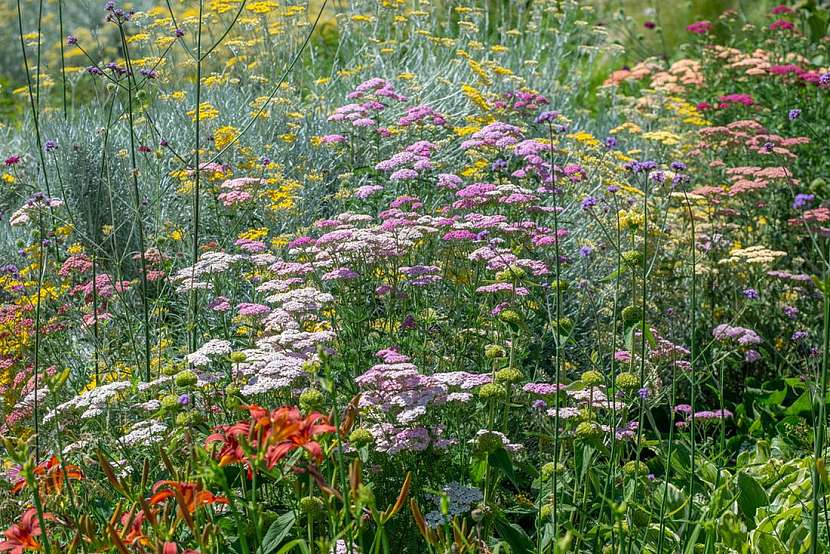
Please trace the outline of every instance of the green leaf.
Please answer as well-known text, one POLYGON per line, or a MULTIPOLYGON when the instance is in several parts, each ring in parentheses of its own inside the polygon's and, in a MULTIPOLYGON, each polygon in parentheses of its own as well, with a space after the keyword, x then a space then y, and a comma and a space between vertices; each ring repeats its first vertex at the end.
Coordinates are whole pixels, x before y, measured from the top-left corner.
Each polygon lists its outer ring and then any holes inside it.
POLYGON ((602 279, 602 282, 609 282, 613 281, 618 278, 624 274, 628 271, 630 266, 624 264, 615 270, 610 274, 602 279))
POLYGON ((701 461, 697 466, 697 476, 705 482, 713 486, 717 480, 718 475, 718 471, 716 466, 710 462, 706 461, 701 461))
POLYGON ((310 554, 310 550, 305 540, 301 539, 295 539, 282 547, 276 554, 286 554, 291 551, 296 547, 304 554, 310 554))
POLYGON ((479 483, 484 480, 486 472, 487 462, 482 458, 475 458, 470 467, 470 476, 473 483, 479 483))
POLYGON ((767 406, 780 406, 787 396, 787 387, 784 386, 776 390, 764 390, 764 395, 759 398, 759 402, 767 406))
MULTIPOLYGON (((805 391, 801 396, 792 403, 784 412, 785 415, 800 415, 811 412, 812 407, 812 398, 809 391, 805 391)), ((825 403, 830 406, 830 391, 825 398, 825 403)))
POLYGON ((696 524, 694 528, 690 537, 686 542, 686 546, 684 550, 684 554, 694 554, 696 550, 697 541, 702 529, 700 524, 696 524))
POLYGON ((809 412, 811 410, 812 404, 809 392, 804 392, 801 396, 786 409, 784 413, 787 415, 799 415, 805 412, 809 412))
POLYGON ((826 34, 828 21, 826 12, 822 12, 816 11, 807 18, 807 22, 810 29, 810 37, 813 42, 815 42, 819 40, 826 34))
POLYGON ((662 500, 664 494, 665 494, 666 504, 666 512, 667 516, 672 516, 681 510, 686 506, 687 500, 685 493, 671 482, 665 483, 655 489, 654 494, 662 500))
POLYGON ((295 521, 296 517, 294 511, 289 511, 277 518, 271 525, 266 533, 262 543, 256 554, 271 554, 275 552, 284 539, 288 536, 295 521))
POLYGON ((737 476, 737 482, 739 490, 739 494, 737 499, 738 505, 746 520, 748 527, 751 529, 755 527, 755 514, 758 508, 767 505, 769 501, 766 493, 759 483, 751 476, 743 472, 739 472, 737 476))
POLYGON ((498 469, 515 485, 517 485, 516 475, 508 453, 504 448, 501 448, 489 454, 488 461, 491 466, 498 469))
POLYGON ((646 325, 645 326, 643 322, 639 322, 637 326, 643 328, 645 333, 645 337, 648 343, 651 348, 656 348, 656 340, 651 330, 650 326, 646 325))
MULTIPOLYGON (((665 540, 668 542, 667 546, 669 550, 675 545, 680 544, 680 537, 671 529, 667 526, 663 526, 662 532, 665 540)), ((660 535, 661 527, 659 524, 650 524, 646 531, 646 537, 651 544, 658 544, 660 535)))
POLYGON ((754 544, 755 552, 762 552, 766 554, 783 554, 787 552, 785 546, 773 534, 761 533, 754 536, 754 544))
POLYGON ((511 554, 531 554, 534 550, 534 544, 522 528, 515 524, 509 522, 502 513, 498 513, 494 520, 494 525, 499 536, 502 539, 510 546, 511 554))

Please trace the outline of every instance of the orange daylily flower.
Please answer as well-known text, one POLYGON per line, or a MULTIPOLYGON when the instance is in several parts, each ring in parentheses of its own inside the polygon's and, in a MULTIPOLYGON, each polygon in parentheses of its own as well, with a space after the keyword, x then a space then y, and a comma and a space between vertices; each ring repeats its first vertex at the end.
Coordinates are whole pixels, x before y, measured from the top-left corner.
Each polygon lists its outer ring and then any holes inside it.
MULTIPOLYGON (((63 488, 66 479, 83 480, 84 476, 79 467, 74 465, 62 465, 56 456, 53 455, 50 459, 37 465, 34 469, 34 474, 40 489, 43 494, 48 495, 55 493, 60 494, 63 488)), ((10 491, 15 494, 19 493, 26 485, 25 479, 21 476, 16 482, 10 491)))
POLYGON ((145 546, 149 546, 152 542, 143 533, 143 525, 146 519, 146 514, 142 510, 134 515, 132 510, 121 515, 120 522, 122 526, 122 530, 119 534, 125 544, 132 545, 139 544, 145 546))
MULTIPOLYGON (((41 550, 41 544, 35 539, 43 533, 37 517, 37 511, 33 508, 29 508, 23 515, 20 521, 14 524, 4 532, 5 540, 0 543, 0 552, 9 552, 12 554, 22 554, 28 550, 41 550)), ((47 519, 53 519, 52 515, 47 513, 43 515, 47 519)))
MULTIPOLYGON (((163 547, 162 554, 178 554, 179 552, 177 543, 172 542, 166 542, 163 547)), ((181 554, 201 554, 197 550, 189 549, 185 549, 181 554)))
POLYGON ((294 449, 301 448, 309 452, 318 463, 323 457, 322 446, 315 440, 318 435, 336 431, 323 414, 315 412, 303 417, 296 406, 284 406, 270 412, 261 406, 251 405, 246 407, 251 415, 251 421, 216 427, 214 433, 206 438, 206 447, 217 442, 222 444, 215 456, 222 465, 245 463, 251 473, 251 463, 241 443, 245 441, 256 454, 262 453, 269 469, 273 467, 294 449))
POLYGON ((335 427, 329 425, 326 417, 321 414, 315 412, 303 418, 296 407, 277 409, 277 418, 272 414, 271 423, 272 433, 269 439, 270 444, 265 457, 268 462, 268 467, 271 468, 290 452, 295 449, 302 448, 309 452, 318 463, 323 459, 323 453, 320 444, 314 440, 317 435, 336 431, 335 427), (286 420, 291 422, 287 424, 282 424, 286 420), (290 432, 285 431, 290 428, 290 432))
POLYGON ((177 492, 180 494, 184 505, 191 514, 195 512, 200 506, 211 504, 228 504, 228 499, 224 497, 215 495, 211 492, 206 490, 202 490, 201 485, 196 483, 180 482, 167 480, 163 480, 156 483, 153 487, 153 495, 149 500, 149 505, 157 505, 169 498, 175 497, 177 492))

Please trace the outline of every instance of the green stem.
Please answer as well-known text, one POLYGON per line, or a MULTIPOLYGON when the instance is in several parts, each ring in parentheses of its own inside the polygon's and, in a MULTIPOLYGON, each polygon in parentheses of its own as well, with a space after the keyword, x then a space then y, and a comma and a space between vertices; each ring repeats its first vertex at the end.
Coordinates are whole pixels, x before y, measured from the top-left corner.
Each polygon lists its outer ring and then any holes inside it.
POLYGON ((812 472, 812 505, 810 554, 818 553, 818 545, 819 537, 818 526, 820 515, 820 505, 824 496, 819 466, 820 462, 824 457, 826 425, 826 401, 828 385, 828 365, 830 365, 830 316, 830 300, 828 296, 830 292, 830 269, 825 269, 823 292, 824 307, 822 353, 820 385, 814 401, 818 403, 817 410, 818 416, 814 431, 815 436, 814 453, 812 472))
POLYGON ((41 531, 41 535, 43 542, 44 550, 47 554, 51 552, 51 548, 45 523, 45 519, 42 504, 38 490, 36 481, 30 484, 33 490, 33 501, 37 513, 41 531))
MULTIPOLYGON (((691 360, 690 377, 691 388, 690 393, 690 404, 693 416, 695 412, 695 375, 696 353, 696 317, 697 295, 696 250, 696 232, 694 215, 688 195, 684 190, 684 196, 689 217, 691 234, 691 259, 692 273, 690 319, 691 326, 690 347, 690 356, 691 360)), ((690 426, 690 465, 689 496, 694 497, 695 481, 695 452, 696 448, 695 425, 695 418, 692 416, 690 426)))
POLYGON ((558 208, 556 184, 556 175, 553 152, 553 122, 548 122, 550 153, 550 169, 552 182, 554 250, 555 262, 555 313, 556 323, 554 327, 554 339, 555 351, 554 355, 556 396, 555 401, 554 428, 554 470, 552 478, 552 520, 554 532, 554 540, 558 540, 559 536, 558 501, 558 480, 559 466, 560 402, 561 396, 558 389, 561 377, 561 286, 560 241, 559 233, 558 208))
POLYGON ((64 33, 62 7, 62 0, 58 0, 58 11, 59 25, 61 66, 62 88, 62 99, 64 120, 66 120, 68 116, 67 98, 66 79, 65 57, 64 52, 64 33))
POLYGON ((41 324, 41 316, 42 292, 45 273, 45 267, 46 257, 44 241, 45 231, 43 223, 43 213, 38 214, 39 233, 38 240, 38 250, 39 254, 38 269, 37 299, 35 325, 35 345, 33 375, 34 387, 33 417, 34 421, 35 447, 35 463, 39 463, 40 457, 39 408, 39 386, 38 379, 40 360, 41 324))
POLYGON ((135 215, 138 228, 139 249, 141 272, 141 286, 144 346, 145 380, 149 381, 151 377, 151 359, 150 336, 148 297, 147 272, 144 225, 142 215, 140 194, 138 180, 138 172, 136 156, 135 135, 133 100, 133 89, 134 79, 132 66, 123 25, 119 25, 120 34, 128 72, 127 82, 130 150, 131 172, 134 197, 135 215))
MULTIPOLYGON (((201 182, 200 178, 201 172, 200 161, 201 101, 201 90, 202 56, 201 51, 202 43, 203 1, 199 0, 198 26, 197 35, 195 101, 196 105, 195 112, 195 179, 192 203, 192 222, 193 228, 191 261, 194 273, 198 258, 200 211, 200 194, 201 182)), ((198 301, 198 291, 195 287, 191 287, 190 296, 189 324, 190 336, 190 347, 192 353, 197 347, 198 338, 197 325, 198 301)), ((191 278, 195 279, 195 273, 191 278)))

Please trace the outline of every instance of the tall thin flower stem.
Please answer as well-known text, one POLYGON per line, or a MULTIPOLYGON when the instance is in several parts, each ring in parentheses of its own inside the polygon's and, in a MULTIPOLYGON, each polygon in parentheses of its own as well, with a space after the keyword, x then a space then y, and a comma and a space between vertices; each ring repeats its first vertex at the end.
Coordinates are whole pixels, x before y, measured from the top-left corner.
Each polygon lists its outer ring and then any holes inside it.
MULTIPOLYGON (((614 199, 614 207, 616 227, 616 272, 614 289, 613 312, 612 341, 610 369, 611 373, 610 380, 612 384, 612 423, 616 426, 617 418, 617 401, 615 377, 616 367, 616 344, 619 325, 618 307, 621 287, 622 249, 622 243, 621 224, 617 199, 615 194, 614 199)), ((607 480, 612 487, 616 480, 616 458, 618 454, 616 450, 616 437, 612 437, 610 452, 610 465, 611 479, 607 480)), ((611 541, 612 551, 616 551, 616 534, 614 526, 615 515, 613 508, 609 510, 611 529, 611 541)))
MULTIPOLYGON (((660 507, 660 518, 658 542, 658 546, 657 550, 658 554, 662 554, 664 546, 665 532, 665 515, 671 472, 671 459, 673 454, 674 440, 674 428, 673 421, 670 421, 669 433, 667 451, 665 462, 664 487, 660 507)), ((670 413, 674 415, 674 408, 676 400, 676 360, 672 358, 671 372, 670 413)))
POLYGON ((41 530, 41 537, 43 544, 44 551, 48 553, 52 552, 45 522, 44 511, 37 482, 33 477, 28 479, 30 479, 29 485, 33 491, 33 502, 37 515, 41 530))
POLYGON ((136 154, 133 97, 134 91, 133 86, 135 81, 125 33, 123 24, 118 24, 128 72, 127 82, 130 150, 131 171, 134 199, 135 214, 138 230, 139 247, 140 251, 142 311, 143 321, 145 380, 149 381, 151 377, 151 355, 147 276, 146 251, 144 225, 141 206, 142 206, 138 181, 138 172, 136 154))
MULTIPOLYGON (((195 113, 195 179, 192 202, 192 250, 191 264, 194 273, 191 277, 191 280, 195 279, 195 267, 198 259, 200 212, 200 190, 201 186, 200 149, 201 114, 201 86, 202 62, 203 58, 201 53, 202 45, 203 1, 199 0, 199 8, 196 56, 195 113)), ((192 286, 190 292, 189 328, 190 334, 190 348, 193 352, 197 348, 198 336, 197 326, 198 302, 198 289, 192 286)))
POLYGON ((62 0, 58 0, 58 8, 59 30, 60 38, 59 42, 60 46, 61 68, 62 88, 62 93, 63 115, 65 121, 68 117, 67 92, 66 79, 65 55, 64 53, 64 29, 63 25, 62 0))
MULTIPOLYGON (((647 299, 648 289, 647 284, 649 268, 648 251, 649 217, 648 207, 649 197, 649 177, 646 172, 643 182, 643 234, 642 257, 642 272, 641 277, 642 281, 641 308, 641 323, 640 364, 639 381, 640 391, 644 388, 645 383, 647 320, 647 299)), ((639 394, 638 424, 636 443, 636 460, 640 462, 642 447, 643 422, 644 418, 646 395, 639 394)), ((634 533, 629 531, 627 546, 627 552, 631 552, 633 541, 634 533)), ((635 475, 634 486, 634 494, 636 498, 639 482, 635 475)))
POLYGON ((93 329, 95 342, 94 349, 94 357, 95 387, 99 385, 100 372, 99 368, 100 362, 100 343, 98 319, 98 307, 97 278, 99 266, 99 259, 95 252, 99 245, 95 243, 94 238, 101 229, 100 213, 99 211, 101 191, 101 185, 104 181, 107 158, 107 151, 109 136, 109 130, 112 124, 113 110, 117 94, 113 94, 107 112, 107 122, 103 138, 101 162, 94 196, 91 235, 92 259, 93 309, 93 329))
MULTIPOLYGON (((691 325, 690 348, 690 358, 692 362, 690 367, 691 377, 690 404, 693 415, 695 411, 695 366, 697 353, 696 340, 697 283, 696 260, 696 232, 694 215, 688 195, 684 190, 684 196, 690 221, 691 241, 690 254, 691 252, 691 268, 692 266, 690 321, 691 325)), ((694 495, 695 463, 696 440, 695 435, 695 418, 692 416, 690 426, 691 437, 690 454, 690 472, 689 493, 690 497, 694 495)))
POLYGON ((93 322, 93 331, 95 344, 94 353, 94 369, 95 387, 99 386, 99 336, 98 313, 97 275, 98 270, 97 263, 97 256, 93 251, 92 258, 92 271, 93 275, 92 280, 93 322))
MULTIPOLYGON (((331 397, 333 406, 332 415, 332 420, 335 428, 338 429, 337 435, 339 444, 335 451, 341 483, 341 487, 344 492, 345 503, 344 512, 348 533, 347 546, 349 554, 353 554, 354 550, 354 534, 351 527, 352 517, 349 495, 349 488, 347 471, 343 453, 342 442, 342 438, 339 431, 341 424, 339 416, 340 410, 337 397, 332 387, 323 387, 331 397)), ((332 377, 328 360, 324 356, 322 366, 325 372, 325 378, 328 383, 334 383, 334 378, 332 377)))
POLYGON ((830 365, 830 300, 828 296, 830 292, 830 269, 825 268, 823 288, 823 303, 824 307, 823 324, 822 356, 820 372, 820 384, 814 400, 817 404, 817 420, 814 426, 815 443, 814 448, 814 457, 812 469, 812 492, 811 535, 810 550, 811 554, 816 554, 818 550, 819 533, 818 526, 820 515, 820 505, 824 496, 819 466, 820 460, 824 461, 824 453, 826 433, 826 400, 828 388, 828 365, 830 365))
POLYGON ((37 304, 35 308, 35 343, 33 377, 33 386, 34 392, 33 411, 35 442, 35 460, 37 464, 40 459, 40 441, 39 428, 40 424, 39 403, 39 376, 41 332, 42 292, 45 273, 46 256, 44 240, 45 234, 45 227, 43 223, 43 212, 38 214, 39 237, 38 238, 38 272, 37 295, 37 304))
POLYGON ((35 86, 36 106, 39 112, 40 100, 40 79, 42 67, 41 66, 41 54, 43 7, 43 0, 40 0, 38 8, 37 29, 36 67, 35 80, 35 86))
POLYGON ((21 51, 24 63, 28 93, 35 131, 35 137, 47 195, 51 197, 51 192, 45 160, 40 129, 39 104, 39 98, 37 102, 33 88, 25 42, 23 35, 22 10, 21 1, 17 0, 17 6, 18 26, 21 51))
MULTIPOLYGON (((554 361, 555 369, 555 386, 558 387, 561 380, 561 337, 560 333, 561 313, 561 277, 559 223, 558 214, 555 165, 553 155, 553 124, 549 120, 548 124, 550 152, 550 170, 552 183, 553 211, 554 252, 555 260, 554 272, 555 282, 555 316, 556 320, 554 341, 555 345, 554 361)), ((557 388, 555 399, 554 434, 554 470, 552 478, 552 520, 554 531, 554 536, 558 541, 558 492, 559 454, 560 446, 559 442, 560 422, 560 393, 557 388)))

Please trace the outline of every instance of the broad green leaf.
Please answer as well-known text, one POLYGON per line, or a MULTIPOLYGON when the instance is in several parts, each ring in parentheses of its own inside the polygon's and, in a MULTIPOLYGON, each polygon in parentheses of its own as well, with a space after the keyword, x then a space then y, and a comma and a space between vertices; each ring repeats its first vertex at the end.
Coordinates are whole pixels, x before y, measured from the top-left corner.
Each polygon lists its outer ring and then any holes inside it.
POLYGON ((739 472, 737 476, 737 482, 739 490, 739 494, 737 500, 739 507, 746 520, 747 526, 751 529, 755 527, 755 515, 758 508, 767 505, 769 501, 766 493, 759 483, 751 476, 743 472, 739 472))
POLYGON ((509 455, 503 447, 491 453, 488 457, 488 461, 491 466, 500 470, 515 486, 517 483, 515 472, 509 455))
POLYGON ((296 517, 294 511, 289 511, 278 517, 271 525, 266 533, 262 543, 256 554, 271 554, 275 552, 284 539, 288 536, 295 521, 296 517))
POLYGON ((508 521, 503 514, 498 513, 494 520, 494 526, 500 538, 510 546, 511 554, 529 554, 533 552, 535 547, 533 543, 522 528, 515 524, 508 521))
POLYGON ((310 554, 311 552, 308 545, 305 540, 301 539, 296 539, 286 544, 275 554, 286 554, 292 551, 296 548, 304 554, 310 554))
POLYGON ((765 554, 787 554, 787 549, 774 535, 765 533, 757 533, 753 535, 753 540, 754 552, 761 552, 765 554))
POLYGON ((473 483, 480 483, 484 478, 486 473, 487 461, 482 458, 475 458, 472 462, 470 466, 470 476, 473 483))

